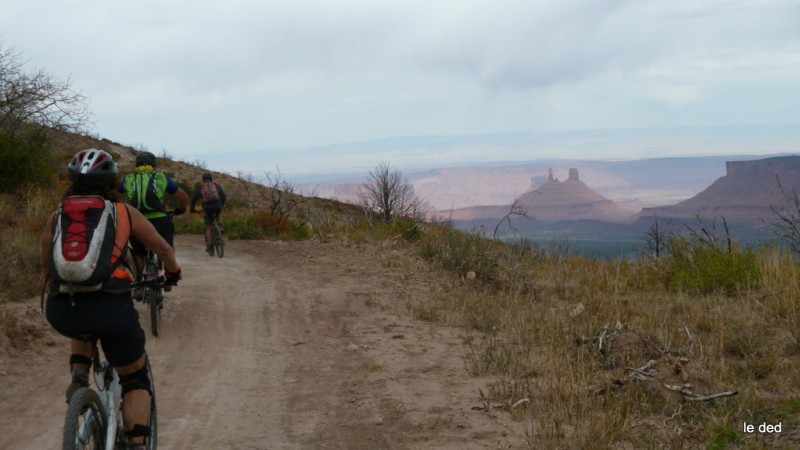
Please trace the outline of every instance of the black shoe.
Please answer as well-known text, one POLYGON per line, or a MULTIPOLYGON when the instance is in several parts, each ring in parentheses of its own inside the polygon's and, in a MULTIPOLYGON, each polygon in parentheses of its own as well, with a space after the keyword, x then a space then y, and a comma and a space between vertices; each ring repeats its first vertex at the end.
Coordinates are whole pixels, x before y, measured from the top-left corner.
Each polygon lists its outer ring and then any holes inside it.
POLYGON ((170 285, 165 285, 163 288, 164 291, 166 292, 170 292, 172 290, 172 286, 170 285))
POLYGON ((214 249, 213 245, 209 245, 206 247, 206 251, 209 255, 213 256, 214 254, 214 249))

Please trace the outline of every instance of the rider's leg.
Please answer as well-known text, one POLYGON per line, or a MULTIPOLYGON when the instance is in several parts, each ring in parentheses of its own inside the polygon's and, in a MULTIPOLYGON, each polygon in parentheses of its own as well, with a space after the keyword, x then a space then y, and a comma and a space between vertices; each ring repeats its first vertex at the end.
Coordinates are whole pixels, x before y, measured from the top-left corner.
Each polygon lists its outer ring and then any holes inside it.
POLYGON ((211 224, 206 224, 205 227, 205 238, 206 246, 207 248, 211 246, 212 244, 212 228, 211 224))
MULTIPOLYGON (((90 361, 91 353, 91 343, 76 339, 71 339, 71 351, 72 355, 78 355, 84 357, 90 361)), ((79 369, 80 370, 88 371, 90 362, 88 364, 84 361, 71 361, 71 365, 70 369, 73 370, 79 369)))
POLYGON ((75 339, 71 339, 71 346, 70 369, 72 380, 66 391, 66 399, 68 403, 74 392, 83 387, 89 386, 89 370, 91 363, 91 345, 87 342, 75 339))
MULTIPOLYGON (((134 431, 144 429, 149 431, 148 427, 150 410, 150 398, 148 374, 145 365, 145 355, 143 355, 133 363, 115 368, 120 376, 121 384, 123 387, 123 419, 126 432, 134 431)), ((144 442, 144 436, 130 436, 129 441, 133 443, 140 443, 144 442)))

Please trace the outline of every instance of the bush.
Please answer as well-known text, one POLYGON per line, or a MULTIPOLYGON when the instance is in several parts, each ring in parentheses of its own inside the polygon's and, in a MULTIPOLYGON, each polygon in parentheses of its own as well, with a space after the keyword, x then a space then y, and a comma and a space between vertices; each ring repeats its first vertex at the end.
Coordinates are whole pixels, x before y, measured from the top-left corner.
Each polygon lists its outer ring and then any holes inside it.
POLYGON ((33 133, 26 138, 11 135, 4 131, 0 130, 0 192, 12 192, 22 186, 30 185, 35 186, 48 186, 54 182, 56 173, 52 154, 47 145, 47 137, 41 132, 33 133))
POLYGON ((436 262, 443 269, 454 271, 462 277, 471 271, 475 273, 477 279, 488 281, 497 279, 497 265, 494 253, 494 242, 477 233, 464 233, 460 231, 451 229, 439 229, 425 234, 420 242, 419 251, 422 258, 436 262))
POLYGON ((40 248, 41 236, 49 216, 54 210, 59 198, 53 196, 51 190, 33 188, 16 195, 0 194, 0 229, 0 260, 4 261, 4 269, 0 274, 0 290, 11 300, 19 300, 38 294, 41 287, 40 279, 41 275, 40 248))
POLYGON ((667 276, 666 282, 669 288, 677 290, 682 289, 708 294, 719 291, 729 295, 749 290, 755 290, 761 286, 761 273, 756 252, 749 248, 741 249, 735 243, 727 250, 701 242, 693 242, 680 236, 674 236, 668 241, 667 276))

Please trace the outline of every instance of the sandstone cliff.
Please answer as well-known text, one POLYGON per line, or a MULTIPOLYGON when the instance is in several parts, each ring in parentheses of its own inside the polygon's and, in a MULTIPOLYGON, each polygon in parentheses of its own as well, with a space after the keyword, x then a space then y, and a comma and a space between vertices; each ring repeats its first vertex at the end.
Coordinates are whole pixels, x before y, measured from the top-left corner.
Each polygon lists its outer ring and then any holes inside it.
POLYGON ((730 161, 726 163, 726 175, 718 179, 707 188, 695 196, 679 203, 669 206, 646 208, 640 213, 640 218, 647 219, 654 217, 683 219, 694 218, 697 214, 704 218, 721 217, 734 221, 750 221, 769 220, 772 214, 769 206, 781 203, 778 180, 787 193, 794 189, 800 190, 800 156, 784 156, 752 161, 730 161))

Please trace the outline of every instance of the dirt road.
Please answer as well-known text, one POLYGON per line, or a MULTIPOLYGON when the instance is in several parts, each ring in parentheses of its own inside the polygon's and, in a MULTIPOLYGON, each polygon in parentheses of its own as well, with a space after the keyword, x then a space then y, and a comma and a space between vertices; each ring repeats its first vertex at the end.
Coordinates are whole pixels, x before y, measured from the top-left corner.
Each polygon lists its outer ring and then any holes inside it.
MULTIPOLYGON (((493 380, 471 377, 466 373, 463 357, 467 350, 462 330, 436 322, 421 321, 409 306, 424 303, 440 289, 436 276, 404 248, 334 242, 230 241, 223 259, 207 257, 200 236, 179 236, 176 243, 185 278, 168 296, 158 339, 149 334, 149 322, 141 307, 141 323, 148 335, 147 346, 155 372, 159 410, 159 449, 426 449, 519 448, 529 425, 513 421, 502 412, 480 410, 480 390, 493 380)), ((9 313, 17 314, 27 337, 14 342, 0 340, 0 449, 47 449, 59 446, 64 411, 63 391, 67 383, 68 341, 50 331, 38 307, 38 298, 22 304, 0 304, 9 313)))

